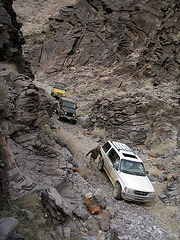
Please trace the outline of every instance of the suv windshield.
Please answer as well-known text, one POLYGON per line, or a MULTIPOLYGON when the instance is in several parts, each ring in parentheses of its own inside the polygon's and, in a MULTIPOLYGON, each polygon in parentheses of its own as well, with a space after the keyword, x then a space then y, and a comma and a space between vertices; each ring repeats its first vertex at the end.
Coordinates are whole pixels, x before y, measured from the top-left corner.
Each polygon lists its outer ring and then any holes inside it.
POLYGON ((135 175, 145 176, 146 174, 143 163, 141 162, 137 162, 124 159, 122 159, 121 162, 120 166, 120 170, 125 173, 135 175))
POLYGON ((65 100, 62 104, 63 106, 71 108, 76 109, 76 104, 75 104, 71 102, 65 102, 65 100))

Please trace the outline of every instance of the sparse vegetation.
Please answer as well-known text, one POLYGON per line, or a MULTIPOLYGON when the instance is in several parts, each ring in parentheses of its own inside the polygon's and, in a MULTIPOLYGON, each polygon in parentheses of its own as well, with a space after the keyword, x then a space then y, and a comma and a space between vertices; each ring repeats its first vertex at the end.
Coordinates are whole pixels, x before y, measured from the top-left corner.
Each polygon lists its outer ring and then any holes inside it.
POLYGON ((172 109, 172 106, 168 104, 167 103, 164 107, 164 111, 167 111, 172 109))
POLYGON ((55 239, 52 236, 56 234, 53 230, 53 224, 49 218, 45 218, 44 214, 43 213, 44 211, 39 200, 39 196, 37 194, 34 194, 27 196, 17 200, 9 202, 9 205, 5 206, 0 212, 0 217, 15 217, 19 222, 16 232, 24 237, 25 239, 30 240, 41 240, 39 239, 45 240, 44 236, 48 234, 49 238, 47 239, 55 239))
POLYGON ((9 97, 9 93, 8 86, 2 83, 0 83, 0 115, 4 117, 7 117, 9 114, 10 108, 9 97))
POLYGON ((100 129, 102 128, 95 127, 92 132, 92 135, 96 138, 100 138, 100 140, 105 140, 108 134, 106 130, 104 129, 100 129))
POLYGON ((90 94, 95 92, 99 90, 99 87, 95 86, 97 87, 95 87, 88 89, 87 94, 90 94))
POLYGON ((114 95, 118 94, 119 90, 118 88, 113 88, 111 89, 105 89, 106 93, 106 94, 110 94, 114 95))
MULTIPOLYGON (((13 64, 7 63, 5 62, 1 62, 1 64, 5 69, 11 73, 15 73, 19 72, 18 71, 15 65, 13 64)), ((12 74, 10 76, 10 78, 12 78, 12 74)))
POLYGON ((84 120, 81 124, 84 129, 87 128, 89 124, 88 120, 84 120))
POLYGON ((39 133, 39 137, 42 138, 47 135, 52 139, 53 139, 53 132, 51 128, 46 124, 40 129, 39 133))
POLYGON ((89 171, 84 165, 84 160, 77 155, 77 149, 79 145, 79 142, 75 136, 73 136, 69 131, 69 133, 66 131, 62 129, 60 129, 57 133, 57 137, 63 146, 64 145, 68 149, 73 156, 77 159, 80 164, 80 174, 87 179, 88 177, 89 179, 89 171))
POLYGON ((132 131, 130 135, 130 138, 133 139, 133 137, 134 137, 138 134, 136 133, 138 132, 132 131))

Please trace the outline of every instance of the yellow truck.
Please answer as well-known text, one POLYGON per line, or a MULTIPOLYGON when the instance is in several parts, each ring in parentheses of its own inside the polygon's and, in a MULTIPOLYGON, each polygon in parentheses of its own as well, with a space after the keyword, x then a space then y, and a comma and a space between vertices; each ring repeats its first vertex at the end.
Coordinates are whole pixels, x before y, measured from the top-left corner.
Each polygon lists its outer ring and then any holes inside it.
POLYGON ((55 83, 51 92, 51 95, 56 98, 59 99, 61 97, 65 97, 66 95, 66 87, 64 83, 56 82, 55 83))

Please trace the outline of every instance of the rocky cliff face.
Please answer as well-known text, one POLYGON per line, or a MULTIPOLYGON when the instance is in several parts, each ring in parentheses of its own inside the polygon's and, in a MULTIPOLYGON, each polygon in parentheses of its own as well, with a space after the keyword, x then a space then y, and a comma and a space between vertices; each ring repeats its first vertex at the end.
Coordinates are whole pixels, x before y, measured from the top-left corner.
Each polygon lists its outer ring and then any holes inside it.
MULTIPOLYGON (((1 90, 4 86, 8 86, 9 91, 7 99, 9 103, 8 108, 4 109, 4 106, 1 101, 1 108, 0 127, 1 131, 0 138, 1 138, 0 145, 1 173, 1 193, 2 199, 8 196, 12 199, 19 198, 28 193, 48 186, 62 184, 67 174, 66 168, 67 166, 65 156, 67 156, 64 149, 53 140, 53 131, 50 126, 51 122, 51 118, 56 106, 56 104, 52 98, 47 98, 43 91, 37 88, 29 77, 19 74, 13 78, 9 79, 1 77, 4 81, 0 83, 1 90)), ((1 98, 3 92, 1 92, 1 98)))
POLYGON ((162 89, 156 88, 153 95, 150 91, 141 91, 134 93, 123 94, 122 92, 115 96, 103 97, 94 104, 90 117, 90 125, 94 127, 95 123, 97 127, 106 128, 109 132, 110 139, 111 138, 126 142, 130 145, 145 145, 149 149, 153 149, 160 154, 175 151, 179 149, 179 145, 178 141, 179 135, 179 96, 175 93, 168 93, 168 88, 173 86, 167 85, 167 92, 165 96, 157 93, 162 89))
POLYGON ((33 51, 28 52, 34 69, 39 63, 41 66, 41 72, 50 73, 61 71, 64 67, 85 65, 96 62, 110 67, 114 63, 117 67, 118 75, 125 75, 136 76, 140 82, 144 78, 151 78, 155 85, 164 82, 177 80, 179 75, 179 30, 180 24, 178 16, 179 14, 179 2, 175 0, 167 1, 112 1, 100 0, 96 1, 80 0, 76 5, 60 10, 58 14, 49 18, 50 22, 50 28, 43 38, 36 39, 36 44, 33 51))
POLYGON ((4 0, 0 0, 0 36, 1 34, 0 41, 0 62, 4 64, 10 63, 14 65, 17 69, 19 73, 25 74, 33 79, 33 75, 30 67, 30 63, 23 57, 22 52, 22 46, 25 42, 25 40, 20 29, 22 25, 21 23, 17 22, 16 18, 16 14, 12 8, 13 0, 8 1, 4 0))
POLYGON ((66 167, 66 159, 67 154, 65 150, 53 140, 53 130, 50 126, 53 120, 53 114, 57 105, 51 97, 47 97, 44 90, 37 88, 29 76, 33 76, 30 69, 30 64, 25 60, 21 54, 21 46, 24 42, 20 30, 21 25, 16 20, 16 15, 12 8, 12 1, 0 1, 0 20, 1 24, 0 53, 0 139, 0 201, 2 205, 7 198, 16 199, 36 190, 43 188, 48 185, 55 185, 62 184, 67 174, 66 167), (10 72, 2 66, 4 66, 12 68, 10 72), (11 67, 15 64, 16 68, 11 67), (25 75, 19 73, 24 73, 25 75))
MULTIPOLYGON (((50 27, 49 31, 40 35, 40 39, 36 39, 33 46, 29 45, 30 52, 26 51, 26 55, 32 62, 33 70, 40 64, 41 68, 36 72, 36 77, 49 80, 54 76, 58 78, 66 76, 66 82, 74 92, 81 108, 84 101, 90 110, 89 117, 89 128, 99 127, 106 130, 111 138, 124 141, 130 145, 145 145, 150 149, 154 149, 161 154, 177 154, 179 147, 179 116, 178 78, 179 74, 179 42, 178 31, 179 21, 178 17, 179 3, 172 0, 167 3, 147 1, 146 2, 126 1, 91 1, 81 0, 76 4, 59 11, 59 15, 50 17, 50 27), (104 66, 105 72, 97 69, 96 74, 92 73, 96 67, 80 70, 85 72, 82 77, 76 76, 78 67, 87 64, 93 65, 95 61, 97 67, 104 66), (82 95, 78 94, 83 84, 88 92, 82 102, 82 95), (65 67, 72 70, 69 74, 65 67), (107 89, 112 90, 108 94, 107 89)), ((44 97, 29 78, 21 75, 13 77, 2 69, 3 73, 2 82, 8 85, 10 89, 10 110, 8 116, 5 107, 0 111, 4 115, 1 121, 1 128, 8 138, 8 144, 16 159, 19 166, 25 166, 28 174, 32 173, 33 179, 43 179, 45 175, 45 170, 49 160, 55 156, 62 156, 56 148, 56 144, 50 137, 50 133, 45 139, 41 137, 43 134, 48 135, 49 127, 45 126, 53 112, 53 103, 44 97), (41 156, 48 155, 47 161, 43 161, 44 167, 42 168, 41 156), (36 156, 32 162, 24 157, 28 155, 31 160, 35 152, 36 156), (16 145, 24 151, 16 150, 16 145), (22 165, 22 152, 25 160, 22 165), (38 173, 33 175, 34 170, 38 173)), ((15 33, 21 35, 14 11, 10 7, 14 26, 18 26, 15 33)), ((15 42, 9 41, 9 48, 2 48, 4 59, 7 58, 10 45, 15 46, 15 42)), ((0 5, 5 9, 9 9, 4 1, 0 5)), ((64 169, 65 163, 62 157, 62 167, 58 165, 59 169, 64 169)), ((17 47, 20 51, 22 42, 18 42, 17 47)), ((61 176, 65 176, 63 170, 61 176)), ((13 36, 7 39, 14 39, 13 36)))
POLYGON ((66 83, 74 87, 76 90, 80 88, 81 83, 88 85, 99 87, 99 91, 95 92, 94 97, 86 96, 85 101, 91 101, 91 107, 95 104, 90 114, 89 127, 94 128, 95 126, 109 130, 109 136, 127 141, 127 143, 140 145, 145 144, 149 148, 159 147, 158 152, 161 148, 168 150, 177 149, 179 145, 178 140, 179 133, 178 120, 179 106, 178 87, 180 74, 179 67, 179 28, 180 24, 179 17, 179 2, 172 0, 167 2, 157 1, 108 1, 102 0, 96 1, 80 0, 76 5, 70 6, 62 10, 55 16, 50 17, 50 28, 46 35, 46 39, 40 43, 40 39, 27 55, 32 62, 33 69, 38 63, 42 66, 36 73, 36 78, 49 79, 50 82, 53 76, 63 79, 66 75, 66 83), (110 72, 109 76, 101 73, 97 74, 93 80, 90 76, 94 73, 84 74, 83 80, 77 79, 63 69, 76 67, 76 71, 82 66, 88 64, 93 65, 92 72, 98 67, 103 66, 109 68, 110 72), (104 91, 105 88, 112 89, 111 96, 104 91), (104 96, 96 102, 98 94, 104 96), (91 80, 92 84, 88 84, 91 80))

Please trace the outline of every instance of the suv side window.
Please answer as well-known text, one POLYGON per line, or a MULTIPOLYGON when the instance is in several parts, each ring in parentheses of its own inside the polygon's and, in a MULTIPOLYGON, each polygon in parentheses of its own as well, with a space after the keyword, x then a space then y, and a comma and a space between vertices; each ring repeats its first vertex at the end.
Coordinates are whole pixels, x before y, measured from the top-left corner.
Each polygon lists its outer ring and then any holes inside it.
POLYGON ((111 146, 108 141, 107 143, 105 143, 102 147, 105 153, 111 148, 111 146))
POLYGON ((109 151, 108 156, 109 158, 113 165, 114 165, 115 161, 120 159, 119 158, 119 157, 115 150, 113 148, 109 151))

